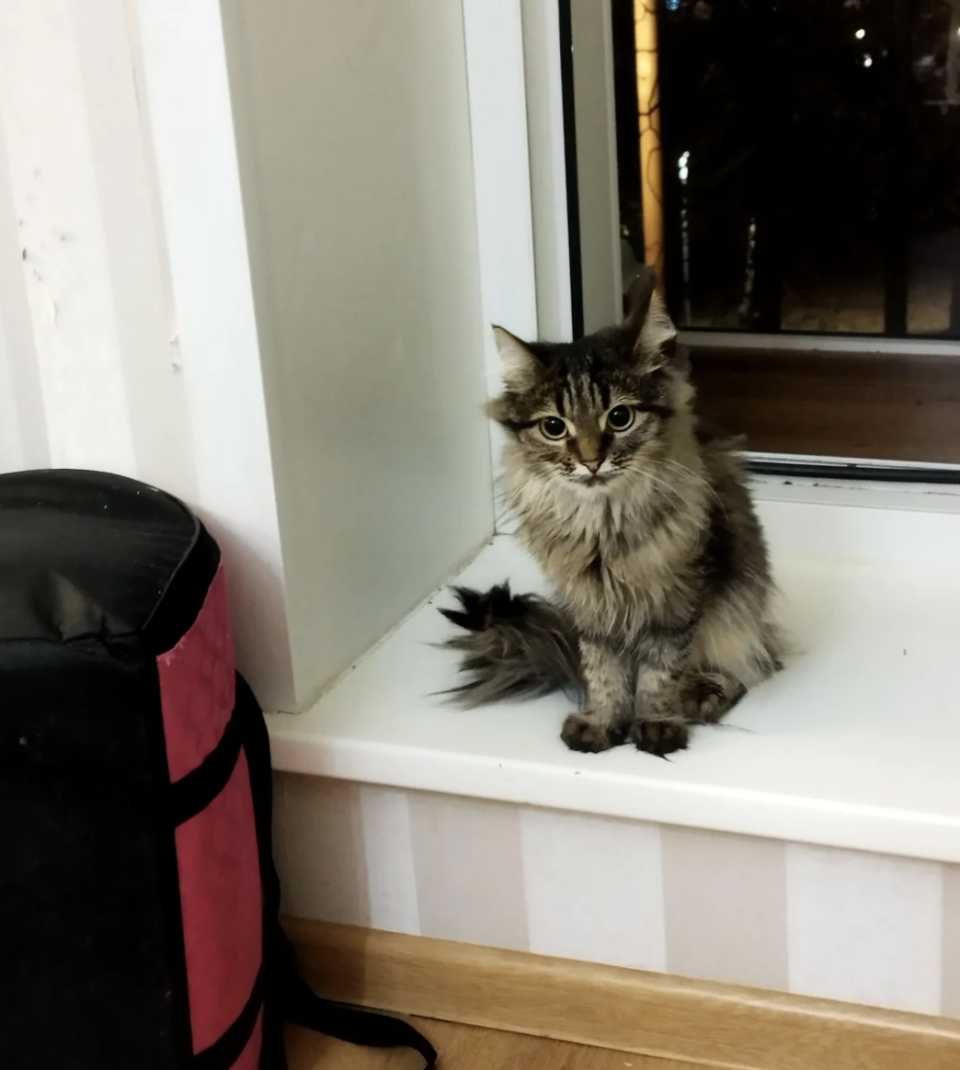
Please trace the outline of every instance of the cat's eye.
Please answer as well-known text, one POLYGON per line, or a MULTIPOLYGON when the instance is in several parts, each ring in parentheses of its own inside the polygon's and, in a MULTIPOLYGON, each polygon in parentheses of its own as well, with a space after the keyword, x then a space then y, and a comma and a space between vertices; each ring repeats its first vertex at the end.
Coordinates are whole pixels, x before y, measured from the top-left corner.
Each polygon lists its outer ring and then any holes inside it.
POLYGON ((540 424, 540 429, 545 437, 552 440, 560 440, 567 436, 567 426, 564 420, 556 416, 548 416, 543 419, 540 424))
POLYGON ((606 424, 611 430, 621 432, 630 428, 634 422, 635 416, 634 408, 624 405, 617 405, 607 413, 606 424))

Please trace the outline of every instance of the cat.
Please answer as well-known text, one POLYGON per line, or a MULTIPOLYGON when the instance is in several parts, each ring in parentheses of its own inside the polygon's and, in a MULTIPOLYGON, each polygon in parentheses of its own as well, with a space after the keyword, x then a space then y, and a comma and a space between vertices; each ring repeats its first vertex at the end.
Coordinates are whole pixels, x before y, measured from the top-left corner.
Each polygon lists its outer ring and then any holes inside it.
POLYGON ((508 583, 483 593, 458 587, 459 608, 441 611, 464 631, 445 644, 461 653, 466 682, 454 692, 456 701, 469 706, 562 690, 578 695, 584 708, 567 716, 560 737, 572 751, 601 752, 631 739, 638 749, 663 757, 688 745, 690 725, 717 723, 751 688, 781 668, 782 640, 772 615, 773 585, 766 544, 732 440, 706 428, 695 411, 693 388, 679 358, 676 331, 657 292, 655 272, 646 268, 632 285, 626 321, 568 344, 528 343, 495 327, 506 390, 488 404, 488 415, 506 430, 505 483, 507 501, 519 523, 518 538, 531 552, 556 590, 553 600, 511 593, 508 583))

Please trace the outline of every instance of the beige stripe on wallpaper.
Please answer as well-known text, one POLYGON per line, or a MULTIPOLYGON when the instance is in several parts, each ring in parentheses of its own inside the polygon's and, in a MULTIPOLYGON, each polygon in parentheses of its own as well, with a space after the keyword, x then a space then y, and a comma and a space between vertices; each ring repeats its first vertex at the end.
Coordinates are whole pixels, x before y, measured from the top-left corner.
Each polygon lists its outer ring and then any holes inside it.
POLYGON ((371 927, 373 923, 364 845, 365 837, 361 799, 362 786, 351 782, 316 778, 288 777, 274 780, 279 790, 275 790, 275 856, 282 883, 285 913, 298 917, 316 918, 333 922, 371 927))
POLYGON ((666 967, 670 973, 778 990, 788 990, 786 845, 781 842, 674 827, 662 828, 662 842, 668 958, 666 967))
POLYGON ((944 868, 943 893, 943 949, 942 972, 942 1013, 948 1017, 960 1018, 960 866, 948 866, 944 868))
POLYGON ((524 896, 520 817, 516 807, 494 802, 414 793, 409 799, 414 864, 421 929, 423 935, 527 951, 529 942, 524 896))
POLYGON ((533 952, 960 1018, 960 867, 464 798, 283 774, 277 777, 277 859, 289 915, 533 952))

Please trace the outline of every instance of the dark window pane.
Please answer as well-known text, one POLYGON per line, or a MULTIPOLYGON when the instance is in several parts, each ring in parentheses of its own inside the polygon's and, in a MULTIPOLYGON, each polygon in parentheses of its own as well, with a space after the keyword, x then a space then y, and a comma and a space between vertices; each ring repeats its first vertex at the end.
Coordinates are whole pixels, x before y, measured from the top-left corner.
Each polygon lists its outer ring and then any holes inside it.
POLYGON ((943 0, 661 0, 658 13, 667 293, 672 312, 682 325, 694 328, 960 337, 960 136, 960 9, 943 0))

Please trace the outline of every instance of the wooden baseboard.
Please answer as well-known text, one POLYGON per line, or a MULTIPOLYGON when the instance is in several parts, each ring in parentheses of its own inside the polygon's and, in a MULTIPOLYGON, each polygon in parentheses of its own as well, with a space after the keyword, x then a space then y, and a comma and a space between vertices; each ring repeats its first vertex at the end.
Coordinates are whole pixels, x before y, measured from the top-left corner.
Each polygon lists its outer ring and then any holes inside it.
POLYGON ((956 1070, 960 1065, 960 1022, 688 979, 314 921, 292 920, 284 923, 297 948, 305 975, 320 994, 332 999, 390 1011, 551 1038, 731 1070, 956 1070))

